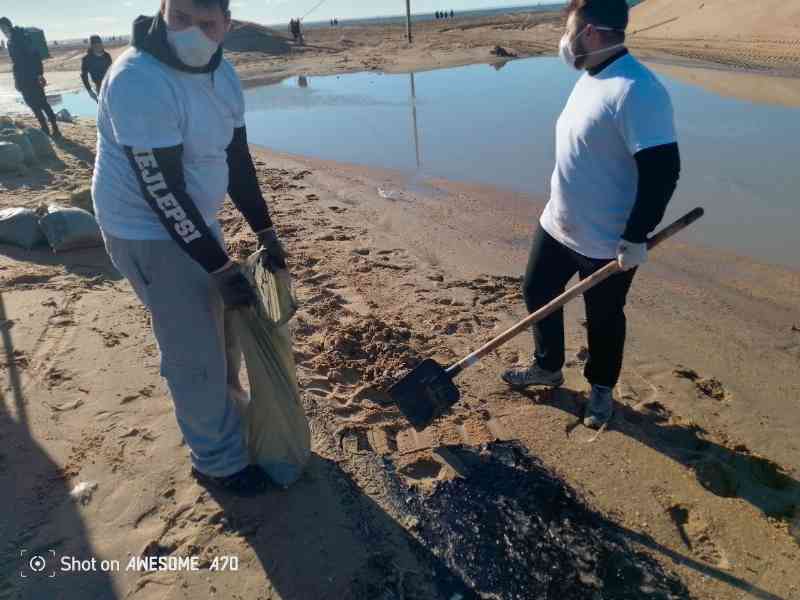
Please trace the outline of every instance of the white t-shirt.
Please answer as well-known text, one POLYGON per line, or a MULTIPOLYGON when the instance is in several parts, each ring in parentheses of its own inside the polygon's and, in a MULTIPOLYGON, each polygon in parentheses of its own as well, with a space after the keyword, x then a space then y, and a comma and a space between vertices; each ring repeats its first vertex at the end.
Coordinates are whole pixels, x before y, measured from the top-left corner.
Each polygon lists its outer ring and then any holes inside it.
POLYGON ((104 81, 99 98, 97 157, 93 181, 93 195, 96 217, 102 230, 115 237, 134 240, 168 240, 170 235, 144 197, 138 180, 123 147, 153 149, 183 145, 183 168, 187 192, 212 231, 217 230, 217 216, 226 196, 229 179, 226 150, 233 138, 234 129, 244 126, 245 105, 240 81, 233 67, 225 59, 213 73, 193 74, 175 70, 148 54, 132 48, 127 51, 115 62, 104 81))
POLYGON ((573 250, 589 258, 610 259, 616 257, 616 248, 636 199, 638 180, 638 173, 634 155, 643 149, 676 142, 673 109, 668 92, 654 74, 630 54, 616 60, 595 76, 585 73, 576 84, 557 123, 556 132, 556 163, 551 182, 551 196, 540 218, 541 225, 552 237, 573 250))

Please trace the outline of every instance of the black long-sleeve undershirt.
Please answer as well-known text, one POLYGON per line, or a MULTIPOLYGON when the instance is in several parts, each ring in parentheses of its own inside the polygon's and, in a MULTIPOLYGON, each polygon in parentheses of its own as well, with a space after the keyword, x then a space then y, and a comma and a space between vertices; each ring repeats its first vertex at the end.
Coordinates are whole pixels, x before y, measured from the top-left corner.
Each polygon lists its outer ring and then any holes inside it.
POLYGON ((628 220, 626 228, 622 236, 625 240, 635 243, 644 243, 647 239, 647 235, 655 229, 661 221, 677 186, 681 168, 679 148, 677 142, 643 150, 634 155, 638 172, 638 183, 636 200, 628 220))
POLYGON ((167 148, 147 149, 136 149, 126 146, 125 150, 142 190, 144 197, 175 242, 210 273, 219 270, 229 262, 229 258, 217 239, 213 234, 186 190, 183 168, 183 146, 167 148))
POLYGON ((269 213, 268 207, 260 188, 247 140, 246 127, 235 128, 233 139, 227 150, 227 160, 229 168, 229 180, 228 193, 237 208, 245 218, 253 231, 258 233, 273 226, 269 213))

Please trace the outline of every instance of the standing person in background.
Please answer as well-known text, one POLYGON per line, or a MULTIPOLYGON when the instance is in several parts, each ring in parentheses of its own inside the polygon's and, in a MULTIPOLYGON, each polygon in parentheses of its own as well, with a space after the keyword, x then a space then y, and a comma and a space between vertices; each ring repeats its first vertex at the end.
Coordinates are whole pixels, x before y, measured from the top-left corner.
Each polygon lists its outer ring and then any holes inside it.
POLYGON ((55 115, 47 100, 45 89, 47 83, 44 77, 42 59, 38 52, 33 48, 22 29, 14 26, 8 18, 4 17, 0 19, 0 29, 8 41, 8 52, 13 65, 13 74, 16 88, 21 94, 25 103, 33 112, 40 124, 42 131, 56 139, 62 138, 55 115), (51 127, 47 126, 49 118, 51 127))
POLYGON ((95 212, 110 257, 149 311, 161 358, 161 372, 171 392, 176 418, 192 456, 192 475, 202 484, 246 496, 266 489, 266 473, 250 462, 235 397, 242 390, 238 375, 242 354, 230 332, 230 311, 253 304, 257 297, 239 264, 227 255, 218 216, 227 193, 259 240, 264 267, 273 270, 286 267, 286 254, 276 235, 250 153, 245 126, 245 103, 241 83, 232 65, 223 58, 222 44, 231 22, 228 0, 163 0, 155 17, 139 17, 134 23, 132 45, 111 67, 99 94, 97 156, 92 190, 95 212))
POLYGON ((87 53, 82 59, 81 76, 82 81, 89 95, 96 101, 103 80, 112 63, 112 59, 110 54, 106 52, 101 37, 97 35, 93 35, 90 39, 90 44, 87 53), (89 82, 90 76, 95 89, 93 89, 89 82))
MULTIPOLYGON (((613 410, 613 393, 622 369, 626 332, 624 306, 638 266, 647 260, 647 235, 657 227, 676 188, 681 166, 671 100, 666 89, 651 71, 625 49, 625 35, 630 11, 626 0, 571 0, 567 8, 567 27, 560 44, 560 56, 569 68, 583 70, 556 125, 556 163, 551 183, 551 194, 535 233, 522 291, 529 311, 534 312, 565 291, 566 283, 576 274, 586 279, 614 259, 618 261, 621 271, 585 293, 589 354, 584 373, 591 387, 584 423, 588 427, 599 428, 610 421, 613 410)), ((534 326, 535 353, 531 366, 507 370, 502 377, 514 389, 535 385, 559 387, 564 381, 562 370, 565 360, 564 313, 561 309, 534 326)))

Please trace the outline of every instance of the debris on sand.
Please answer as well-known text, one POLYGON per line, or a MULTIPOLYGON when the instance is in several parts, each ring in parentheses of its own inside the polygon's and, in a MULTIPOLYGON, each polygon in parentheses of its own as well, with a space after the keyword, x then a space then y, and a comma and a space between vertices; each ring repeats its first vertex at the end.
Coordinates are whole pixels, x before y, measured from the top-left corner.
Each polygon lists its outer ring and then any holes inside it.
POLYGON ((695 386, 699 392, 705 396, 715 400, 722 401, 726 399, 728 394, 723 385, 717 378, 702 378, 695 370, 680 367, 672 371, 674 375, 688 380, 694 382, 695 386))
POLYGON ((490 52, 492 55, 503 58, 516 58, 518 55, 515 53, 509 51, 501 46, 498 45, 490 52))
POLYGON ((714 378, 707 379, 702 379, 696 382, 696 387, 705 395, 715 400, 721 401, 726 399, 726 393, 725 389, 720 381, 714 378))
POLYGON ((493 442, 478 449, 461 446, 448 447, 449 452, 457 456, 466 471, 465 477, 440 482, 430 495, 414 494, 407 502, 419 520, 416 530, 426 545, 480 597, 503 598, 550 598, 591 599, 600 597, 622 599, 667 599, 688 598, 688 592, 677 578, 665 573, 654 559, 633 550, 624 538, 626 531, 589 508, 568 485, 551 473, 521 445, 515 442, 493 442))
POLYGON ((98 483, 94 482, 80 482, 70 493, 70 497, 78 503, 82 505, 86 505, 90 502, 94 492, 98 487, 98 483))
POLYGON ((696 381, 700 378, 699 374, 695 371, 691 369, 682 368, 678 368, 673 371, 673 374, 679 377, 687 379, 691 381, 696 381))

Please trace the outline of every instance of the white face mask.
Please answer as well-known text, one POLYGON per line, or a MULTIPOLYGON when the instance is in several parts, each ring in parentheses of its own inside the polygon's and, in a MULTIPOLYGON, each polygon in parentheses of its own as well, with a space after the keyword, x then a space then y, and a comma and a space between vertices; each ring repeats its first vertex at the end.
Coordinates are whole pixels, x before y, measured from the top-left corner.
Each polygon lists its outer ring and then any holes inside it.
MULTIPOLYGON (((577 69, 577 62, 578 58, 585 57, 601 53, 624 46, 624 43, 619 43, 602 49, 587 53, 577 54, 576 55, 572 45, 581 37, 588 27, 588 25, 574 38, 576 39, 570 42, 569 33, 565 33, 562 37, 559 44, 559 55, 566 64, 571 67, 577 69)), ((606 31, 620 31, 614 28, 599 26, 594 26, 594 29, 606 31)))
POLYGON ((207 66, 218 49, 219 44, 210 39, 198 27, 194 26, 180 31, 174 31, 167 28, 167 35, 168 41, 174 50, 179 59, 186 65, 190 67, 201 68, 207 66))

